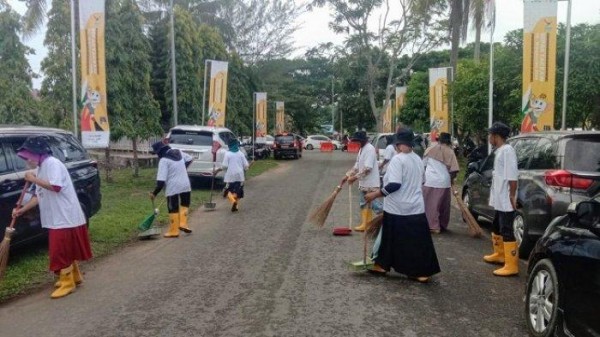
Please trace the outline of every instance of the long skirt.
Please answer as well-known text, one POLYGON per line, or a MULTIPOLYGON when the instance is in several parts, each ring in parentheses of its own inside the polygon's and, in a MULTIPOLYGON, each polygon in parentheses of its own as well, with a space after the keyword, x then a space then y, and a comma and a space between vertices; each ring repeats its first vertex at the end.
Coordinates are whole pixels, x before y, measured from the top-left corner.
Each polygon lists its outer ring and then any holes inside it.
POLYGON ((427 277, 440 272, 440 268, 425 214, 421 214, 404 216, 384 212, 383 223, 381 229, 381 242, 374 261, 380 266, 389 271, 391 267, 398 273, 406 275, 410 277, 427 277))
POLYGON ((240 199, 244 197, 244 182, 238 181, 234 182, 231 182, 227 183, 227 191, 236 194, 238 199, 240 199))
POLYGON ((48 230, 49 240, 49 260, 50 264, 49 269, 54 272, 58 272, 62 269, 69 267, 75 260, 80 261, 88 260, 92 258, 92 252, 90 244, 87 226, 85 224, 80 226, 72 228, 50 229, 48 230))
POLYGON ((430 229, 434 230, 447 229, 450 220, 451 200, 451 192, 450 188, 436 188, 424 186, 423 189, 423 195, 425 203, 425 210, 430 229))

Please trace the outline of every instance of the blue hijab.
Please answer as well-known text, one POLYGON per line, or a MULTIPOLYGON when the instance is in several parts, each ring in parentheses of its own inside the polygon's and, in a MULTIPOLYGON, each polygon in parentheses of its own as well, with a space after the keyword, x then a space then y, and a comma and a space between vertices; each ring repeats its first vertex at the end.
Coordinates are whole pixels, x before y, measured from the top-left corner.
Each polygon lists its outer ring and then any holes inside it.
POLYGON ((239 143, 236 139, 232 139, 231 141, 230 139, 228 146, 230 151, 234 153, 239 151, 239 143))

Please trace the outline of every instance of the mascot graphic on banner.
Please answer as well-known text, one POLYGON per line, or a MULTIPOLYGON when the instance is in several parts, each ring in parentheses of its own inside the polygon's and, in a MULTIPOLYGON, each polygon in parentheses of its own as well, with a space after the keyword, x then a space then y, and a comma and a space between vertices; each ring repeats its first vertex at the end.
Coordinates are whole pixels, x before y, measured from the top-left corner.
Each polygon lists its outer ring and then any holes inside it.
POLYGON ((208 123, 207 125, 211 127, 215 127, 218 120, 221 114, 218 110, 213 107, 210 108, 209 115, 208 123))
POLYGON ((547 111, 552 111, 553 109, 552 105, 548 102, 544 93, 537 96, 532 93, 531 88, 529 88, 525 97, 523 104, 522 112, 525 115, 521 126, 521 132, 525 133, 532 132, 540 131, 537 125, 538 122, 543 113, 547 111))
MULTIPOLYGON (((100 92, 97 90, 93 90, 87 86, 86 82, 83 87, 82 103, 84 107, 83 108, 81 124, 81 131, 104 131, 103 129, 95 118, 95 113, 96 107, 100 104, 102 100, 100 92)), ((106 121, 100 120, 101 123, 106 121)), ((101 117, 104 119, 106 117, 101 117)))

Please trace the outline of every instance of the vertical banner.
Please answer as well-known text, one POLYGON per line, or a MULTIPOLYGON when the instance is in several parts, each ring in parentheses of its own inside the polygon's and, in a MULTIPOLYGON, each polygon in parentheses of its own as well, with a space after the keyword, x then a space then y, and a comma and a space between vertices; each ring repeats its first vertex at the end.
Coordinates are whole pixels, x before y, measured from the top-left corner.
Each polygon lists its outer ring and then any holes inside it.
POLYGON ((107 112, 106 89, 105 54, 105 4, 104 0, 79 1, 81 70, 82 80, 82 92, 81 103, 83 107, 81 113, 81 123, 82 143, 85 148, 106 148, 109 144, 109 126, 107 112))
POLYGON ((284 102, 280 101, 276 101, 278 102, 275 102, 276 108, 276 133, 279 134, 283 133, 285 130, 285 120, 284 116, 285 116, 284 106, 284 102))
POLYGON ((523 119, 520 132, 532 132, 553 129, 554 121, 555 91, 557 32, 557 0, 524 0, 523 74, 523 92, 522 107, 523 119))
POLYGON ((430 131, 435 138, 439 132, 449 132, 449 107, 447 93, 448 93, 447 86, 449 81, 452 77, 452 67, 445 67, 443 68, 429 68, 429 82, 430 124, 430 131))
POLYGON ((400 111, 401 109, 404 105, 407 91, 407 87, 405 86, 401 86, 403 87, 396 87, 395 94, 395 118, 394 116, 395 125, 398 125, 400 118, 400 111))
POLYGON ((225 125, 226 104, 227 98, 228 62, 209 60, 210 64, 210 84, 208 108, 208 119, 207 126, 224 127, 225 125))
POLYGON ((256 98, 256 137, 262 137, 266 136, 267 132, 267 93, 263 92, 255 92, 256 98))
POLYGON ((392 131, 392 106, 394 102, 394 100, 390 100, 388 101, 384 100, 384 109, 385 107, 383 118, 383 127, 382 132, 385 133, 391 133, 392 131))

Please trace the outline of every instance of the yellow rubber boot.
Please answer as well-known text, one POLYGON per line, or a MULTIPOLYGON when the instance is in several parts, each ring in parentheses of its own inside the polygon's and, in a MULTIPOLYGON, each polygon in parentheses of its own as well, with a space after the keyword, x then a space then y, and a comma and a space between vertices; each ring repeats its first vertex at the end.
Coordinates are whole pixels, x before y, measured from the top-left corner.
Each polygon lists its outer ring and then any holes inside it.
POLYGON ((179 236, 179 213, 169 213, 169 220, 170 222, 168 231, 163 236, 167 238, 175 238, 179 236))
POLYGON ((371 221, 372 217, 372 213, 371 209, 367 208, 363 208, 361 211, 361 223, 360 225, 355 227, 354 230, 357 231, 361 232, 366 230, 367 228, 367 224, 371 221))
POLYGON ((492 237, 493 247, 494 252, 491 254, 483 257, 484 261, 489 263, 496 264, 504 264, 505 260, 504 255, 504 247, 503 236, 492 233, 492 237))
MULTIPOLYGON (((80 285, 83 281, 83 278, 77 261, 74 261, 72 265, 73 267, 73 271, 74 281, 76 285, 80 285)), ((59 280, 53 285, 57 288, 59 288, 61 285, 60 277, 59 280)))
POLYGON ((187 233, 192 233, 192 230, 189 228, 188 223, 188 214, 189 208, 187 207, 180 206, 179 211, 179 229, 184 232, 187 233))
POLYGON ((234 212, 238 211, 238 202, 237 195, 233 193, 229 192, 227 196, 232 205, 231 211, 234 212))
POLYGON ((518 275, 519 271, 519 265, 518 248, 516 242, 504 242, 505 262, 503 267, 494 271, 493 274, 497 276, 509 276, 518 275))
POLYGON ((60 286, 51 294, 51 298, 55 299, 60 298, 66 296, 74 291, 76 287, 74 278, 73 265, 70 265, 68 268, 61 269, 59 278, 60 286))

